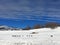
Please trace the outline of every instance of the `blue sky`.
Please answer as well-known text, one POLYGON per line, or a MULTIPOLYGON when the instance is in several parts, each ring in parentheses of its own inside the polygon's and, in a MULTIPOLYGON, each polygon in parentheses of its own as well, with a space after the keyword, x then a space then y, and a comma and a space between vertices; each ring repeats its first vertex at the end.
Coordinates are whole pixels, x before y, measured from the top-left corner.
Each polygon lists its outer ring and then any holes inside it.
POLYGON ((22 28, 26 26, 27 25, 33 26, 35 24, 45 24, 47 22, 55 22, 60 23, 60 0, 0 0, 0 25, 6 25, 14 27, 18 27, 22 28))

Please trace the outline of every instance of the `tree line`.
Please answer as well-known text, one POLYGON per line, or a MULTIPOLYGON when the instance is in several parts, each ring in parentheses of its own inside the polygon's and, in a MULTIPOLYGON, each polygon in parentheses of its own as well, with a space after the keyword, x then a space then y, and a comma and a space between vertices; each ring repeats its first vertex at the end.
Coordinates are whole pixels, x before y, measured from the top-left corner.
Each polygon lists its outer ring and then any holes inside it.
POLYGON ((54 29, 58 27, 59 25, 60 27, 60 24, 54 22, 51 22, 47 23, 44 25, 37 24, 32 27, 32 28, 28 25, 22 30, 25 30, 35 29, 44 28, 49 28, 54 29))

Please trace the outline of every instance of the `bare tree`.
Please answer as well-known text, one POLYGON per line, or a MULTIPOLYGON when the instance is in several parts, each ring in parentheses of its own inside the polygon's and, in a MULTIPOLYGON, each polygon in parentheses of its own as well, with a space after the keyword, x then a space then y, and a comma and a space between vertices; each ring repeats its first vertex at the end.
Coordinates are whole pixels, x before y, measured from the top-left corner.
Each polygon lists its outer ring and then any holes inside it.
POLYGON ((38 24, 37 24, 32 28, 37 29, 42 27, 38 24))
POLYGON ((50 22, 46 24, 45 27, 54 29, 55 28, 59 25, 58 24, 54 22, 50 22))

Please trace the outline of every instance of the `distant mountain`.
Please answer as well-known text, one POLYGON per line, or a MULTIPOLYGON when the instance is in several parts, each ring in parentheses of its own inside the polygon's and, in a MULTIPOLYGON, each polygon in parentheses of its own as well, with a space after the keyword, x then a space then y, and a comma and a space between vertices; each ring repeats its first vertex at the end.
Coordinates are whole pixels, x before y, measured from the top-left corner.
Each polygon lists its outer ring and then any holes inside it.
POLYGON ((20 30, 17 28, 15 28, 4 25, 1 25, 0 28, 0 30, 20 30))

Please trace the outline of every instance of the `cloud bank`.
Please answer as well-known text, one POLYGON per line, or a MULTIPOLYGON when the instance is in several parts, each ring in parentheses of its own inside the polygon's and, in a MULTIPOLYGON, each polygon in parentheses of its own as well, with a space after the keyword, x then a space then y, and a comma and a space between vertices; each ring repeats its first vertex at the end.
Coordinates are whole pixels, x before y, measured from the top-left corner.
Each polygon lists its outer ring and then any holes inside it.
POLYGON ((44 20, 42 19, 49 20, 59 20, 60 18, 60 0, 0 0, 0 18, 14 19, 22 19, 35 20, 44 20))

